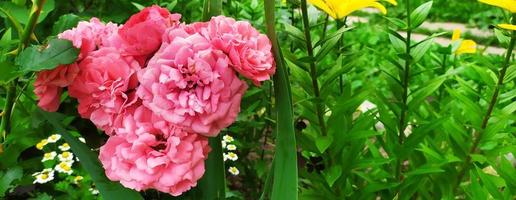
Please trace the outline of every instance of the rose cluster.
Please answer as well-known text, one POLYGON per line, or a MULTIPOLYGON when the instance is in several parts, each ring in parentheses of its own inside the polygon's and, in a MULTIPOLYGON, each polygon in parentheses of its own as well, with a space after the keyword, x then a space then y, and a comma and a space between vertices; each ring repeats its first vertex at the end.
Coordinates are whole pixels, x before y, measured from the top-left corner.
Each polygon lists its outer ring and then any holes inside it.
POLYGON ((245 81, 239 78, 238 74, 252 81, 258 87, 261 81, 268 80, 275 71, 275 65, 271 50, 271 43, 265 35, 261 34, 249 23, 222 16, 214 17, 208 22, 198 22, 190 24, 180 23, 180 14, 172 14, 166 9, 153 5, 130 17, 126 24, 102 23, 99 19, 93 18, 88 22, 80 22, 77 26, 58 35, 60 39, 70 40, 80 51, 76 62, 38 73, 34 86, 34 91, 39 100, 38 104, 42 109, 53 112, 58 109, 64 88, 67 88, 69 96, 78 99, 78 113, 84 118, 89 119, 100 129, 110 136, 105 145, 101 147, 99 158, 105 169, 107 177, 115 181, 119 181, 125 186, 139 191, 151 188, 177 196, 195 186, 204 173, 204 162, 210 149, 208 145, 207 137, 214 136, 234 122, 240 110, 240 100, 248 87, 245 81))

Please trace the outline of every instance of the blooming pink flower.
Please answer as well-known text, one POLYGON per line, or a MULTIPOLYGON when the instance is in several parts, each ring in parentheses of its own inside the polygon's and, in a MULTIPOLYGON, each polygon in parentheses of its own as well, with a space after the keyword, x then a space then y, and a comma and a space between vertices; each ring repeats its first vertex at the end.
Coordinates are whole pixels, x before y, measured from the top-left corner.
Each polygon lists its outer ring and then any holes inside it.
POLYGON ((204 162, 207 157, 210 150, 208 143, 207 138, 197 134, 187 132, 164 121, 146 108, 142 106, 136 109, 134 113, 126 113, 123 118, 123 125, 116 129, 117 134, 109 138, 105 145, 101 147, 99 158, 105 169, 107 177, 114 181, 120 181, 123 186, 140 191, 151 188, 177 196, 195 186, 204 173, 204 162))
POLYGON ((60 102, 60 97, 62 93, 62 88, 67 86, 73 82, 79 71, 79 66, 75 63, 68 65, 61 65, 54 69, 50 70, 45 70, 38 73, 36 80, 34 83, 34 91, 39 101, 37 105, 45 111, 54 112, 58 109, 60 102))
POLYGON ((146 57, 158 50, 162 42, 162 35, 167 28, 175 26, 179 23, 181 16, 180 14, 172 14, 166 9, 155 5, 144 9, 138 13, 130 17, 130 18, 121 28, 118 33, 123 44, 124 53, 134 56, 142 56, 146 57))
POLYGON ((135 72, 141 68, 137 61, 131 57, 121 55, 116 49, 106 47, 90 53, 86 58, 79 63, 80 71, 73 83, 69 87, 69 92, 70 96, 77 98, 79 103, 78 109, 80 115, 84 118, 88 118, 98 127, 103 130, 108 134, 112 134, 112 128, 119 114, 123 114, 127 108, 134 104, 137 100, 135 92, 138 82, 135 72))
POLYGON ((78 23, 77 27, 63 32, 57 36, 61 39, 66 39, 71 41, 75 47, 80 49, 78 60, 85 58, 89 53, 101 47, 104 43, 108 42, 105 40, 118 31, 118 25, 112 23, 104 24, 97 18, 92 18, 89 22, 83 21, 78 23))
POLYGON ((234 122, 240 110, 240 101, 247 88, 245 82, 239 80, 234 71, 228 67, 229 60, 223 52, 212 48, 209 40, 197 33, 188 34, 183 27, 166 30, 164 37, 164 43, 158 52, 151 58, 147 67, 141 70, 138 74, 140 85, 137 91, 138 96, 142 99, 143 104, 164 119, 189 131, 198 133, 208 136, 215 136, 224 128, 234 122))
POLYGON ((271 52, 272 45, 267 36, 258 32, 249 22, 243 21, 235 21, 234 19, 222 16, 212 17, 209 23, 207 33, 215 47, 224 51, 229 57, 231 61, 231 66, 243 76, 252 80, 255 85, 259 86, 261 81, 269 80, 271 75, 275 74, 275 64, 273 56, 271 52))

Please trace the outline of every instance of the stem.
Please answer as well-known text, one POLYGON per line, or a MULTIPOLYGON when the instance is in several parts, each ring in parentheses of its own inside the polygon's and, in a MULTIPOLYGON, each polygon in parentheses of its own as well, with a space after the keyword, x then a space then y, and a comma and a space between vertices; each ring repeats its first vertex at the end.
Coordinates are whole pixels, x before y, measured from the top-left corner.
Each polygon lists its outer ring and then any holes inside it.
POLYGON ((325 20, 323 26, 323 31, 321 37, 320 41, 321 39, 321 41, 325 38, 327 30, 327 28, 329 20, 329 14, 327 14, 325 18, 325 20))
MULTIPOLYGON (((447 62, 448 54, 443 53, 442 56, 443 54, 443 60, 441 64, 441 73, 443 76, 446 72, 446 66, 447 62)), ((441 100, 443 97, 444 89, 444 85, 440 87, 439 90, 438 102, 441 102, 441 100)))
MULTIPOLYGON (((320 90, 317 79, 317 69, 314 61, 312 60, 310 63, 310 75, 312 80, 312 84, 314 92, 316 104, 316 112, 321 130, 322 136, 326 136, 327 134, 325 123, 323 118, 324 113, 322 101, 320 93, 320 90)), ((306 0, 301 0, 301 5, 305 36, 308 55, 309 57, 314 58, 314 56, 311 38, 310 31, 310 27, 308 19, 307 6, 306 0)))
MULTIPOLYGON (((12 113, 16 95, 16 89, 18 80, 16 79, 10 82, 8 86, 7 91, 6 101, 3 108, 3 114, 1 119, 0 128, 0 134, 2 135, 1 142, 5 141, 7 135, 10 131, 10 120, 12 113)), ((34 0, 28 22, 20 38, 20 42, 16 51, 18 53, 22 51, 26 47, 30 41, 30 37, 34 30, 38 19, 44 4, 46 0, 34 0)))
MULTIPOLYGON (((341 38, 339 42, 339 50, 341 54, 344 52, 344 31, 341 36, 341 38)), ((347 21, 348 17, 347 16, 343 19, 345 20, 342 22, 338 20, 337 21, 337 28, 338 30, 344 26, 345 27, 347 27, 347 21)), ((343 93, 343 76, 341 73, 339 76, 339 89, 341 96, 343 93)))
MULTIPOLYGON (((512 31, 511 39, 506 54, 505 59, 502 65, 502 69, 499 72, 498 81, 492 96, 485 115, 484 115, 480 129, 474 131, 473 145, 472 145, 459 173, 456 186, 459 186, 466 172, 469 168, 471 164, 471 154, 474 154, 477 150, 479 144, 482 139, 484 131, 487 127, 489 120, 496 104, 500 89, 503 85, 505 76, 507 70, 510 65, 510 62, 513 50, 516 43, 516 31, 512 31)), ((512 24, 516 24, 516 14, 513 14, 512 20, 512 24)))
MULTIPOLYGON (((410 11, 410 0, 406 0, 407 23, 408 29, 407 28, 406 45, 405 66, 403 74, 402 93, 402 105, 400 113, 398 139, 398 143, 401 147, 405 138, 404 129, 405 131, 406 124, 407 110, 408 88, 410 76, 410 70, 411 60, 410 56, 411 44, 411 35, 412 31, 411 26, 410 11)), ((396 174, 396 178, 401 182, 403 177, 401 176, 402 170, 402 159, 398 157, 397 161, 396 174)))

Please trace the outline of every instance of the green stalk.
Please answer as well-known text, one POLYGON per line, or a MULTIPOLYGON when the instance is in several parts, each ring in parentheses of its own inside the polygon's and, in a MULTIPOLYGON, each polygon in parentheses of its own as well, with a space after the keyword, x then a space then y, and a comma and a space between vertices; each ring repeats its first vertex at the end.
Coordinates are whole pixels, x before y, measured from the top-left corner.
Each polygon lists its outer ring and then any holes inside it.
MULTIPOLYGON (((502 64, 502 68, 499 72, 498 81, 492 96, 485 115, 484 115, 481 126, 479 130, 474 131, 474 136, 473 143, 459 173, 456 186, 459 186, 466 172, 469 168, 471 164, 471 154, 477 153, 478 144, 479 146, 481 139, 482 141, 483 134, 488 125, 488 123, 498 99, 499 92, 504 83, 504 79, 508 68, 510 66, 510 62, 512 55, 516 42, 516 31, 512 31, 511 39, 506 54, 504 62, 502 64)), ((516 24, 516 14, 513 14, 512 20, 512 24, 516 24)))
MULTIPOLYGON (((223 158, 223 152, 221 142, 221 135, 215 137, 209 138, 209 144, 212 149, 205 163, 207 168, 203 177, 199 182, 199 186, 195 190, 194 194, 196 197, 196 199, 225 199, 225 190, 226 186, 225 177, 225 170, 223 158)), ((212 16, 216 16, 222 14, 222 0, 205 0, 204 5, 203 19, 206 21, 211 19, 212 16)))
MULTIPOLYGON (((6 136, 10 131, 10 120, 12 113, 16 95, 16 89, 18 81, 17 82, 17 78, 8 84, 7 91, 6 101, 3 108, 1 121, 0 126, 0 132, 2 136, 2 140, 1 142, 5 141, 6 136)), ((28 44, 30 40, 30 36, 32 35, 36 25, 38 19, 44 4, 46 0, 34 0, 32 6, 31 11, 28 22, 20 38, 20 42, 16 51, 17 53, 22 51, 28 44)))
MULTIPOLYGON (((320 90, 318 83, 317 76, 317 70, 315 61, 312 60, 310 63, 310 74, 312 81, 312 86, 314 91, 315 99, 316 114, 318 118, 319 125, 321 130, 322 136, 326 136, 327 132, 325 123, 324 118, 324 106, 321 99, 320 90)), ((310 27, 308 19, 307 4, 306 0, 301 0, 302 17, 303 19, 305 37, 308 55, 310 58, 314 58, 313 48, 311 38, 310 31, 310 27)))
POLYGON ((273 177, 272 186, 271 199, 276 200, 297 200, 297 190, 298 180, 296 138, 295 138, 293 114, 291 89, 284 59, 281 52, 276 34, 275 25, 275 0, 265 0, 264 6, 267 31, 267 35, 272 42, 273 52, 277 67, 276 74, 273 76, 276 108, 276 145, 273 168, 273 177))
MULTIPOLYGON (((410 11, 410 0, 406 0, 407 25, 408 29, 407 28, 406 47, 406 52, 405 67, 403 72, 402 93, 402 105, 400 113, 398 139, 398 143, 400 146, 403 144, 405 137, 404 131, 406 127, 407 108, 408 108, 407 102, 408 98, 408 90, 410 75, 411 60, 410 56, 411 50, 411 37, 412 31, 411 26, 410 11)), ((398 157, 397 161, 396 172, 396 178, 402 183, 402 159, 398 157)))

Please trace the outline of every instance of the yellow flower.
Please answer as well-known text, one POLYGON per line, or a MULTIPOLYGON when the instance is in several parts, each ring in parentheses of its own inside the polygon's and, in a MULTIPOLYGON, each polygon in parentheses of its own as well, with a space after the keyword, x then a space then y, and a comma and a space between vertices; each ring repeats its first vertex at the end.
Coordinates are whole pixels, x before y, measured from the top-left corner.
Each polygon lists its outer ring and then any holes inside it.
MULTIPOLYGON (((378 2, 379 0, 307 0, 312 4, 330 15, 333 19, 341 19, 347 16, 353 12, 368 7, 372 7, 377 9, 384 14, 387 14, 387 9, 382 4, 378 2)), ((386 1, 393 5, 397 5, 396 0, 381 0, 382 1, 386 1)))
MULTIPOLYGON (((459 55, 462 54, 468 53, 469 54, 476 53, 476 42, 472 40, 462 40, 459 45, 459 47, 455 50, 455 54, 459 55)), ((459 29, 455 29, 452 36, 452 42, 456 42, 456 41, 460 40, 461 30, 459 29)))
POLYGON ((44 146, 48 144, 48 140, 46 139, 41 140, 39 143, 36 144, 36 148, 40 150, 42 150, 44 146))
POLYGON ((79 184, 80 181, 83 180, 83 177, 79 175, 75 177, 74 178, 72 182, 75 184, 79 184))
POLYGON ((516 31, 516 25, 508 24, 498 24, 497 26, 500 28, 509 30, 516 31))
POLYGON ((516 0, 479 0, 479 2, 502 8, 509 11, 513 13, 516 13, 516 0))

